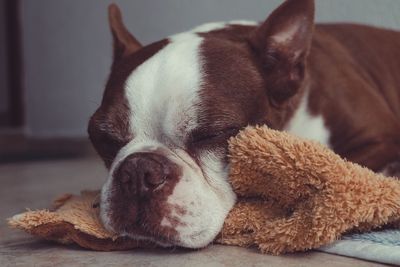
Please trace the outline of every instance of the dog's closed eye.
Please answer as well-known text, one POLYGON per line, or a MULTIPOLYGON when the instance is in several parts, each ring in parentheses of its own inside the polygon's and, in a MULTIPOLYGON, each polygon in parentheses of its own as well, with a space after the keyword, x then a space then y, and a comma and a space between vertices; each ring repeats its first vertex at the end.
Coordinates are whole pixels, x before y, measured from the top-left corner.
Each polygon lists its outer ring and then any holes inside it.
POLYGON ((229 127, 222 130, 214 131, 198 131, 193 132, 191 136, 191 143, 196 144, 200 144, 198 143, 217 141, 223 139, 227 139, 227 138, 236 134, 237 134, 240 128, 238 127, 229 127))

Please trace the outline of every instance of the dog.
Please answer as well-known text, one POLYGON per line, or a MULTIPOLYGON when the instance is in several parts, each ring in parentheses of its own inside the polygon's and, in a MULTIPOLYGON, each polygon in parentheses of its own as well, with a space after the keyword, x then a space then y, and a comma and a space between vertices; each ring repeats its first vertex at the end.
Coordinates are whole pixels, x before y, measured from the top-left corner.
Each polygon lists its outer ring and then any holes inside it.
POLYGON ((141 240, 150 240, 162 246, 177 246, 196 248, 207 246, 218 234, 228 213, 235 203, 236 197, 228 181, 227 140, 248 125, 265 125, 325 144, 343 157, 373 170, 393 175, 399 173, 400 131, 400 48, 400 32, 353 24, 336 24, 314 25, 314 0, 287 0, 262 23, 239 21, 223 23, 209 23, 151 44, 144 47, 125 27, 118 7, 113 4, 109 7, 109 20, 114 42, 114 56, 110 74, 100 106, 90 119, 88 130, 90 139, 109 171, 109 175, 102 189, 100 205, 101 218, 106 228, 121 235, 141 240))

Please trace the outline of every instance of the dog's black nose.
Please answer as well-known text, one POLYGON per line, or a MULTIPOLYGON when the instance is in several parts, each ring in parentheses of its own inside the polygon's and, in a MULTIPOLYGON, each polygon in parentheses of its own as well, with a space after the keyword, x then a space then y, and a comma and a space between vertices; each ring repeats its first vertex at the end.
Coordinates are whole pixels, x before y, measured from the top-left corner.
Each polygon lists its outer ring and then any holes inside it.
POLYGON ((115 173, 115 179, 119 184, 121 191, 131 197, 134 195, 146 196, 159 189, 162 188, 172 173, 172 164, 166 157, 153 153, 134 153, 126 158, 120 165, 118 169, 115 173))

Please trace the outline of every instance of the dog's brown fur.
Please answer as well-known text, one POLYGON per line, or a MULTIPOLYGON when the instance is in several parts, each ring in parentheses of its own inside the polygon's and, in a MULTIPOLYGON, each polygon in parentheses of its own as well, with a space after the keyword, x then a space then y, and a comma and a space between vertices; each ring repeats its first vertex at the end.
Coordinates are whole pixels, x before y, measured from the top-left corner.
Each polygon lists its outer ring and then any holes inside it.
MULTIPOLYGON (((400 32, 355 24, 321 24, 313 25, 313 0, 302 0, 300 1, 287 1, 259 26, 246 26, 236 25, 202 34, 205 38, 203 47, 207 60, 205 66, 209 84, 217 85, 206 91, 204 98, 221 104, 209 104, 213 109, 213 113, 225 114, 230 104, 239 101, 229 93, 230 89, 239 87, 242 94, 253 94, 253 98, 242 96, 240 104, 237 104, 237 118, 243 117, 249 125, 265 124, 275 129, 283 130, 293 115, 305 91, 309 91, 308 108, 312 115, 322 116, 330 135, 329 143, 335 152, 348 159, 376 171, 380 171, 392 163, 400 162, 400 74, 400 32), (275 44, 269 38, 292 24, 300 23, 295 16, 305 16, 304 29, 286 44, 275 44), (258 65, 263 76, 261 83, 253 68, 258 65), (294 50, 300 51, 300 56, 294 57, 294 50), (267 101, 260 93, 266 92, 268 96, 267 101), (250 41, 253 50, 249 51, 247 46, 250 41), (235 54, 235 60, 228 56, 228 54, 235 54), (220 97, 221 91, 226 97, 220 97), (231 77, 226 80, 220 77, 231 77)), ((392 164, 392 174, 400 173, 399 164, 392 164)))
POLYGON ((309 57, 309 81, 311 90, 309 108, 313 114, 322 114, 331 133, 331 143, 334 150, 342 156, 352 161, 368 167, 376 171, 383 169, 387 163, 399 160, 400 146, 399 134, 400 130, 400 49, 400 32, 380 29, 367 26, 342 24, 344 25, 319 25, 315 30, 313 43, 309 57))

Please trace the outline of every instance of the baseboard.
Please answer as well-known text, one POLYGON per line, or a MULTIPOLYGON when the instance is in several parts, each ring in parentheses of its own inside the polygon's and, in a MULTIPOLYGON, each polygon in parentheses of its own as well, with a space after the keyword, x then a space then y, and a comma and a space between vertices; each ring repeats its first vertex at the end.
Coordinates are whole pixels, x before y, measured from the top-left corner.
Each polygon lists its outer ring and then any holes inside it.
POLYGON ((78 157, 92 156, 96 154, 87 138, 31 138, 17 132, 4 133, 4 132, 0 134, 0 163, 36 160, 49 160, 54 159, 78 157))

